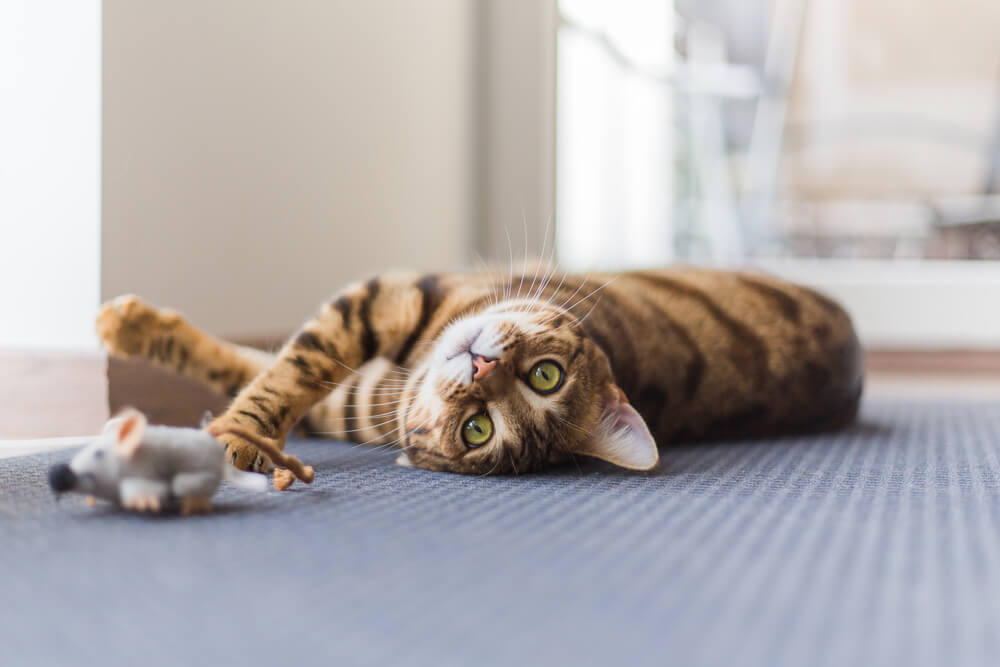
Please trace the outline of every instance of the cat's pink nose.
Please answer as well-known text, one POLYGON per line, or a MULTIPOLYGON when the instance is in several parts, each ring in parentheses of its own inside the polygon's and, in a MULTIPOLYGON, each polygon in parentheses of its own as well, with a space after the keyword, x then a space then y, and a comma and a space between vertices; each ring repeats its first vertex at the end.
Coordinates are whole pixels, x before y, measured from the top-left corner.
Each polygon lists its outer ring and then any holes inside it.
POLYGON ((474 370, 473 380, 480 380, 486 377, 497 365, 497 360, 488 360, 481 355, 474 355, 472 359, 472 363, 474 370))

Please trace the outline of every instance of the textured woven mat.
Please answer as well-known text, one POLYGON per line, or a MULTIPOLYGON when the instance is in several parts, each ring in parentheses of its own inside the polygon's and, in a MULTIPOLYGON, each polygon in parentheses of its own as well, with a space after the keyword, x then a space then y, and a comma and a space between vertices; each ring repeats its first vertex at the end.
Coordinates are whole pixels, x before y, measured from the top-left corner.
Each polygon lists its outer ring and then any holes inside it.
POLYGON ((225 487, 211 517, 153 519, 87 507, 77 497, 55 505, 43 479, 48 466, 68 453, 0 461, 0 665, 88 664, 114 665, 247 664, 382 664, 921 665, 996 665, 1000 651, 1000 405, 868 402, 860 424, 842 433, 819 437, 681 447, 665 450, 659 472, 623 473, 595 463, 523 477, 471 478, 395 467, 390 453, 321 441, 291 442, 290 449, 318 468, 316 485, 256 496, 225 487))

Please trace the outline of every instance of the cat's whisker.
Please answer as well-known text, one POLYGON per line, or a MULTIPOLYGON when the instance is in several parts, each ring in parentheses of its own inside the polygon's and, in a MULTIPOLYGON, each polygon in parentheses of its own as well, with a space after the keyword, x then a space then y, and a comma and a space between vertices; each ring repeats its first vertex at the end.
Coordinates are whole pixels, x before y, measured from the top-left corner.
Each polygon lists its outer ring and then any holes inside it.
MULTIPOLYGON (((380 413, 368 415, 344 415, 338 418, 343 421, 352 420, 358 421, 356 420, 366 419, 371 420, 378 419, 394 415, 397 413, 395 408, 392 410, 380 413)), ((340 407, 347 407, 362 408, 371 407, 368 405, 358 404, 356 405, 345 405, 340 407)))
POLYGON ((574 292, 570 294, 570 296, 563 300, 562 303, 554 306, 558 309, 565 310, 565 305, 575 298, 577 294, 581 291, 586 282, 581 280, 574 292))
POLYGON ((345 434, 354 433, 368 429, 375 429, 397 422, 396 418, 394 418, 377 424, 373 424, 353 429, 339 431, 335 432, 331 431, 327 431, 315 432, 319 435, 327 435, 338 436, 341 434, 345 434))
MULTIPOLYGON (((550 284, 556 273, 560 269, 553 263, 550 272, 546 274, 545 278, 540 284, 534 297, 534 303, 536 304, 542 300, 542 296, 546 287, 550 284)), ((562 280, 565 279, 566 274, 564 271, 562 280)))
MULTIPOLYGON (((384 404, 390 404, 397 401, 401 391, 390 391, 373 391, 368 393, 367 395, 380 401, 385 400, 384 404)), ((364 403, 366 407, 372 405, 368 403, 364 403)), ((352 404, 352 407, 356 407, 360 404, 352 404)))
POLYGON ((519 473, 514 460, 513 454, 508 450, 508 454, 510 461, 515 473, 515 475, 519 475, 519 473))
POLYGON ((412 373, 412 370, 404 366, 393 364, 383 372, 389 374, 395 374, 399 375, 408 376, 412 373))
POLYGON ((601 301, 604 295, 599 295, 586 314, 575 323, 580 326, 592 313, 597 306, 601 301))
POLYGON ((363 375, 363 372, 348 365, 339 359, 331 356, 327 358, 329 358, 337 364, 347 370, 352 374, 363 375))
MULTIPOLYGON (((403 387, 407 384, 408 380, 404 380, 400 378, 383 378, 385 377, 379 379, 379 384, 386 384, 390 387, 403 387)), ((338 382, 321 380, 319 382, 327 386, 351 386, 353 383, 338 382)), ((358 374, 358 377, 363 378, 365 374, 358 374)))
POLYGON ((487 283, 489 286, 489 292, 487 301, 490 306, 497 304, 499 301, 500 296, 497 287, 497 281, 495 280, 494 273, 482 257, 479 252, 475 252, 475 255, 483 271, 487 276, 487 283))
MULTIPOLYGON (((376 437, 360 443, 356 443, 350 450, 368 446, 371 451, 378 451, 390 448, 402 441, 405 437, 405 435, 385 443, 373 446, 370 445, 379 439, 391 435, 391 433, 381 434, 376 437)), ((430 417, 416 426, 407 430, 406 434, 411 434, 415 431, 432 422, 433 418, 430 417)), ((404 447, 403 450, 410 448, 404 447)))
MULTIPOLYGON (((569 306, 563 305, 559 307, 570 312, 579 305, 588 299, 604 289, 611 284, 617 279, 617 276, 611 278, 595 289, 569 306)), ((550 321, 557 316, 552 316, 549 321, 550 321)))
MULTIPOLYGON (((384 445, 379 445, 377 449, 384 449, 392 447, 402 442, 407 436, 411 435, 418 430, 426 426, 434 421, 434 417, 429 417, 412 428, 406 429, 404 435, 397 438, 384 445)), ((408 446, 398 448, 402 451, 415 447, 415 445, 408 445, 408 446)))
POLYGON ((518 310, 523 313, 531 312, 534 308, 537 299, 535 296, 535 285, 538 280, 539 272, 542 267, 541 261, 535 264, 531 283, 524 296, 524 302, 518 310))
POLYGON ((508 271, 508 280, 504 287, 504 300, 510 300, 510 288, 512 287, 513 279, 513 256, 511 236, 510 237, 509 227, 505 224, 504 229, 507 240, 509 256, 508 271))
POLYGON ((391 411, 369 415, 362 415, 342 416, 341 419, 345 421, 349 420, 358 421, 364 419, 370 420, 383 418, 395 415, 397 411, 393 410, 391 411))
MULTIPOLYGON (((556 329, 564 328, 570 326, 581 326, 586 319, 590 316, 601 301, 604 295, 600 294, 585 315, 571 322, 567 322, 556 329)), ((559 315, 554 315, 542 323, 546 325, 555 319, 559 315)))
POLYGON ((584 435, 589 435, 589 432, 585 429, 558 414, 553 414, 557 420, 570 427, 578 431, 584 435))
MULTIPOLYGON (((535 267, 535 269, 531 284, 528 289, 529 298, 534 292, 535 284, 539 276, 539 271, 542 267, 542 264, 545 259, 546 247, 548 239, 548 222, 543 237, 543 243, 538 262, 535 267)), ((527 244, 526 242, 525 253, 527 257, 527 244)))
POLYGON ((526 217, 524 212, 522 209, 523 237, 523 254, 521 262, 521 268, 517 292, 514 298, 520 300, 522 293, 521 291, 524 285, 525 279, 525 274, 528 268, 528 238, 526 217))
POLYGON ((561 279, 556 287, 553 291, 553 295, 558 293, 564 284, 566 278, 569 274, 563 270, 561 279))
POLYGON ((380 407, 390 405, 399 405, 401 398, 396 400, 383 402, 358 404, 360 403, 350 404, 347 403, 343 404, 337 404, 341 407, 352 407, 356 408, 361 407, 380 407))
POLYGON ((384 371, 384 374, 393 374, 402 376, 407 378, 412 374, 412 370, 401 366, 394 366, 384 371))
POLYGON ((532 298, 533 303, 537 302, 545 285, 554 273, 556 269, 555 256, 556 245, 553 239, 548 257, 546 257, 546 245, 548 242, 552 218, 550 214, 547 221, 543 237, 543 243, 542 250, 540 254, 540 262, 544 262, 545 270, 543 273, 543 278, 539 283, 538 289, 534 292, 529 291, 529 294, 535 294, 532 298))
MULTIPOLYGON (((522 285, 523 283, 524 275, 528 267, 528 229, 526 217, 526 213, 522 206, 521 212, 523 232, 523 243, 522 247, 523 251, 522 260, 522 285)), ((519 288, 517 298, 521 298, 520 286, 519 288)))
POLYGON ((529 292, 529 297, 532 303, 537 302, 540 294, 555 269, 554 266, 550 260, 546 260, 542 266, 541 275, 538 281, 537 287, 529 292))
POLYGON ((483 477, 488 476, 493 474, 493 473, 502 461, 503 449, 501 448, 497 448, 495 457, 494 465, 486 472, 478 477, 483 477))
POLYGON ((559 305, 559 308, 566 311, 571 311, 571 309, 586 299, 594 293, 602 289, 604 285, 602 285, 588 293, 578 299, 576 295, 580 293, 586 282, 582 282, 578 287, 577 291, 559 305))
MULTIPOLYGON (((379 380, 379 384, 387 384, 393 387, 404 387, 407 383, 409 381, 397 378, 384 378, 384 377, 379 380)), ((347 383, 330 381, 321 381, 320 382, 329 386, 351 386, 351 383, 347 383)), ((359 374, 359 377, 364 377, 364 374, 359 374)))
MULTIPOLYGON (((398 387, 388 387, 373 389, 369 394, 373 396, 387 397, 388 396, 397 396, 405 390, 405 384, 398 387)), ((326 387, 331 387, 333 391, 340 388, 346 388, 349 392, 353 387, 357 387, 357 383, 340 383, 328 381, 317 381, 317 384, 326 387)))
MULTIPOLYGON (((395 391, 403 391, 410 380, 398 380, 394 378, 381 378, 378 383, 377 390, 388 389, 395 391)), ((332 380, 317 380, 318 383, 326 387, 352 387, 357 386, 357 382, 335 382, 332 380)), ((363 374, 357 376, 363 378, 363 374)))

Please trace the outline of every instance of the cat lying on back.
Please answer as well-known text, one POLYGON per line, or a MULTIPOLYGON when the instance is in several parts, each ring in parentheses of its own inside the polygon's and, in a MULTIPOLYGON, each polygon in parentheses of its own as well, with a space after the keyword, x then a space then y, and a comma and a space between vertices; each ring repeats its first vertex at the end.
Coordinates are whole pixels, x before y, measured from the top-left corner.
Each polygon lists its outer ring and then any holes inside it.
MULTIPOLYGON (((682 268, 617 275, 516 276, 499 278, 486 274, 386 275, 347 287, 275 355, 226 343, 195 328, 176 313, 158 310, 129 295, 104 305, 98 318, 98 333, 112 354, 143 357, 235 397, 217 424, 244 426, 281 442, 300 420, 310 432, 374 444, 395 444, 403 448, 397 462, 429 469, 476 474, 534 471, 585 454, 628 468, 646 470, 658 464, 657 444, 715 437, 762 436, 834 427, 847 423, 856 414, 863 383, 862 353, 850 320, 839 305, 808 289, 755 274, 682 268)), ((231 461, 239 468, 266 472, 272 463, 251 443, 233 435, 223 437, 231 461)))

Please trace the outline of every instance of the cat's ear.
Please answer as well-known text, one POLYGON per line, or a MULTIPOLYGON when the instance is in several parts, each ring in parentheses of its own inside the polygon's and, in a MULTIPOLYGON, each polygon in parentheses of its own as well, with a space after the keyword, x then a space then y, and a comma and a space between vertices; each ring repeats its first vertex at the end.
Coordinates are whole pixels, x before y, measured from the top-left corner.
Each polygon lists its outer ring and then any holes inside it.
POLYGON ((637 470, 650 470, 658 464, 658 452, 656 444, 646 424, 641 416, 630 404, 621 389, 616 384, 609 384, 606 388, 603 397, 603 412, 599 426, 583 443, 576 452, 595 457, 625 468, 637 470))
POLYGON ((133 456, 141 444, 147 424, 147 419, 140 411, 130 408, 125 408, 115 419, 111 420, 105 428, 105 432, 115 430, 115 453, 119 458, 127 459, 133 456))

